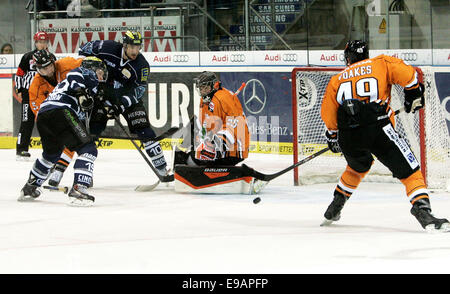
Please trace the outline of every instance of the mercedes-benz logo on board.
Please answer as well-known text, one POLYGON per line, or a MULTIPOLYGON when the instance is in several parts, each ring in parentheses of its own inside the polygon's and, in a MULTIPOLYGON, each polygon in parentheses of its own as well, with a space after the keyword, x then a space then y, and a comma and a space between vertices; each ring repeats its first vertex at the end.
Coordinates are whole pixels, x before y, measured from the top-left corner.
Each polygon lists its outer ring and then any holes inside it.
POLYGON ((247 111, 253 114, 257 114, 261 112, 264 108, 267 100, 267 96, 265 88, 262 82, 257 79, 252 79, 247 81, 245 87, 243 91, 243 98, 245 107, 247 111))

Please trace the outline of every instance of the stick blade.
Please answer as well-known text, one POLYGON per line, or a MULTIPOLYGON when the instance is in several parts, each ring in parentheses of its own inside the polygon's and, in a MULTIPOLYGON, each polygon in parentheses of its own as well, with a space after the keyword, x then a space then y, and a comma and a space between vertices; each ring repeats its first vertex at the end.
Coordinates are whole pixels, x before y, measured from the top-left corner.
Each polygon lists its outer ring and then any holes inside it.
POLYGON ((159 180, 155 183, 150 185, 138 185, 135 189, 135 191, 140 192, 148 192, 153 190, 159 185, 160 181, 159 180))

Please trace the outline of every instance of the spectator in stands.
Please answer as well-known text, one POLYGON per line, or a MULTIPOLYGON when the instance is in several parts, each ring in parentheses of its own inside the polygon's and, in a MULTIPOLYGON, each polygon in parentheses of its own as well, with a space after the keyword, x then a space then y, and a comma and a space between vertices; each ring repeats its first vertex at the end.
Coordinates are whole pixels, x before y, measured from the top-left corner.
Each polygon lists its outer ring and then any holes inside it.
POLYGON ((89 0, 81 0, 81 17, 88 18, 102 17, 101 16, 101 12, 99 12, 97 8, 96 8, 91 4, 89 0))
POLYGON ((13 54, 13 48, 11 44, 7 43, 5 43, 1 48, 1 54, 13 54))

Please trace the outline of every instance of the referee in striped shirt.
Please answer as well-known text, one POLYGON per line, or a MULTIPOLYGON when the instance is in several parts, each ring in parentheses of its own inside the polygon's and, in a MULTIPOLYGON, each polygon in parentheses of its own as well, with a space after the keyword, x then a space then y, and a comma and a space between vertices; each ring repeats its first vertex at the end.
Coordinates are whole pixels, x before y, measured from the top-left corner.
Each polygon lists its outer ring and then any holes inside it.
MULTIPOLYGON (((17 134, 16 155, 16 160, 23 161, 28 161, 30 158, 29 148, 31 136, 35 121, 34 113, 31 110, 29 103, 29 95, 28 90, 31 84, 33 78, 37 72, 34 65, 33 53, 39 50, 48 49, 49 38, 46 32, 37 32, 33 37, 35 44, 35 49, 23 55, 16 73, 15 78, 16 91, 20 100, 22 101, 21 118, 21 122, 18 135, 17 134)), ((56 59, 52 53, 52 56, 56 59)))

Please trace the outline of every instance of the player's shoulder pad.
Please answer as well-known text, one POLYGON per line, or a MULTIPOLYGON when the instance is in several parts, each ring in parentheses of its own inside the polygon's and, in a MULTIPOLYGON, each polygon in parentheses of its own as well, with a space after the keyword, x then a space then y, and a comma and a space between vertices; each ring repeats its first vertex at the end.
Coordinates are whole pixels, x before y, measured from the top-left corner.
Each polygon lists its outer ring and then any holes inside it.
POLYGON ((38 73, 36 73, 36 74, 33 78, 31 82, 30 88, 33 84, 40 86, 44 84, 47 84, 48 83, 47 80, 38 73))
MULTIPOLYGON (((56 60, 55 63, 58 64, 63 64, 73 61, 78 60, 74 58, 69 56, 67 56, 56 60)), ((80 59, 82 59, 81 57, 80 59)))
POLYGON ((234 93, 227 89, 223 87, 221 89, 217 90, 214 96, 217 96, 217 98, 221 99, 233 96, 234 94, 234 93))
POLYGON ((142 54, 139 54, 135 60, 131 64, 135 70, 138 76, 137 78, 139 82, 147 82, 150 73, 149 68, 150 68, 149 64, 145 58, 142 54))
POLYGON ((90 47, 87 44, 90 44, 91 47, 93 51, 98 52, 95 54, 108 53, 117 54, 117 52, 121 50, 122 46, 121 43, 116 42, 112 40, 97 40, 89 42, 84 46, 90 47))
POLYGON ((78 58, 76 59, 72 57, 68 56, 60 59, 55 62, 56 66, 56 70, 61 72, 65 72, 65 71, 74 69, 80 66, 82 62, 83 58, 78 58))
POLYGON ((404 61, 402 59, 392 56, 382 54, 378 56, 373 58, 373 60, 382 60, 388 63, 404 63, 404 61))

